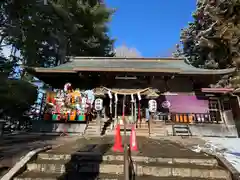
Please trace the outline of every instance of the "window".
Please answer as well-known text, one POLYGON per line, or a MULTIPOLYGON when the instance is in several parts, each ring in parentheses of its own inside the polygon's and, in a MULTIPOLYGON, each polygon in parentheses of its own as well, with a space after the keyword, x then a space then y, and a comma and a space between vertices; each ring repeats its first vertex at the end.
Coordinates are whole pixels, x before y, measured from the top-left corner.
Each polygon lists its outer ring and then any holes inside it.
POLYGON ((231 110, 231 105, 229 101, 224 101, 222 102, 223 110, 231 110))
POLYGON ((210 117, 212 122, 217 122, 221 121, 219 109, 218 99, 209 99, 209 111, 210 117))
POLYGON ((217 110, 217 112, 219 108, 218 104, 218 100, 216 99, 210 99, 209 102, 209 109, 212 110, 217 110))

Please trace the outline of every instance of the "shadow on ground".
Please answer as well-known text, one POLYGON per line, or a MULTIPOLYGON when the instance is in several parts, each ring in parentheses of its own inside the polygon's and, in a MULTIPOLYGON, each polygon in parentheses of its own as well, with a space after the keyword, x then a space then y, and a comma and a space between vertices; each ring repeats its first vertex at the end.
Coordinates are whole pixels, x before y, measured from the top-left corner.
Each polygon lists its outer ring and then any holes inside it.
POLYGON ((50 144, 46 141, 54 140, 60 136, 52 135, 36 135, 20 134, 18 135, 14 135, 0 138, 0 177, 4 175, 10 169, 11 169, 14 165, 21 157, 25 155, 30 151, 50 144))
POLYGON ((61 180, 65 180, 69 179, 73 180, 82 179, 90 180, 94 179, 94 180, 98 178, 100 173, 100 164, 103 163, 103 155, 111 148, 112 144, 88 144, 83 148, 72 154, 71 158, 72 159, 65 164, 66 173, 62 175, 62 176, 57 179, 61 180), (100 151, 96 152, 93 152, 94 148, 95 150, 96 148, 100 151))
MULTIPOLYGON (((112 148, 113 144, 105 143, 101 144, 89 144, 79 150, 71 156, 71 160, 66 163, 65 165, 66 173, 57 179, 62 180, 72 180, 83 179, 87 180, 106 179, 116 179, 117 176, 113 174, 108 174, 108 169, 104 169, 104 167, 101 167, 101 164, 106 164, 104 163, 111 164, 111 163, 116 164, 123 165, 124 161, 114 162, 108 161, 103 159, 104 155, 108 155, 112 148), (87 148, 87 153, 86 151, 87 148)), ((128 147, 129 151, 128 153, 129 167, 129 180, 135 180, 135 174, 130 150, 128 147)))

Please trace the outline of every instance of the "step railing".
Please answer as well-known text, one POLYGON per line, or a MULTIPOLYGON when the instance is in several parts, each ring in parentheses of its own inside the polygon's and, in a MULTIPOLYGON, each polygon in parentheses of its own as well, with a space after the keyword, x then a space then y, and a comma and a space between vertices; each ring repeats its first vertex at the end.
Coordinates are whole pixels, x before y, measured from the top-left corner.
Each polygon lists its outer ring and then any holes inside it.
POLYGON ((134 164, 132 159, 130 146, 128 144, 128 152, 127 150, 128 154, 128 160, 127 158, 128 162, 128 175, 126 175, 128 178, 128 180, 135 180, 135 175, 134 164))

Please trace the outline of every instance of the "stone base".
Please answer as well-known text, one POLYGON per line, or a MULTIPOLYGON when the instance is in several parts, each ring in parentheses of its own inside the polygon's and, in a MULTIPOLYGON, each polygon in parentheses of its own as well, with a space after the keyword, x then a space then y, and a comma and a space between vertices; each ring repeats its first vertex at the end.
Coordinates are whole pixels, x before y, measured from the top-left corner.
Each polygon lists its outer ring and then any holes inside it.
POLYGON ((238 137, 238 133, 235 125, 229 126, 224 125, 226 124, 197 124, 193 125, 189 125, 190 130, 193 136, 198 136, 215 137, 238 137))

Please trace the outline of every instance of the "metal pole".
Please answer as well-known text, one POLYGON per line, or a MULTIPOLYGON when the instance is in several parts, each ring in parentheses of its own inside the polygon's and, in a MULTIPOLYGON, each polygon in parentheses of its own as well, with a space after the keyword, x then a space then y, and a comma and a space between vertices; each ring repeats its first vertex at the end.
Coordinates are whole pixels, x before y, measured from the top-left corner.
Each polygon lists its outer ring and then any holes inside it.
POLYGON ((124 124, 124 179, 127 180, 129 179, 129 174, 128 170, 129 172, 128 159, 128 148, 127 143, 126 128, 125 113, 125 101, 126 95, 124 95, 123 100, 123 108, 122 112, 124 124))
POLYGON ((101 133, 101 118, 99 110, 97 113, 97 122, 99 129, 99 133, 101 133))

